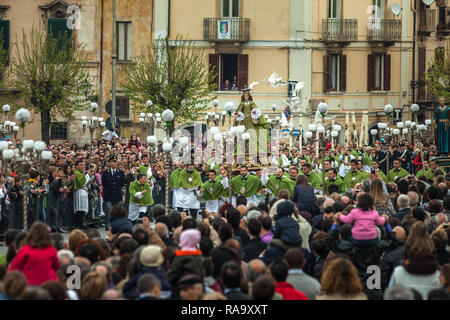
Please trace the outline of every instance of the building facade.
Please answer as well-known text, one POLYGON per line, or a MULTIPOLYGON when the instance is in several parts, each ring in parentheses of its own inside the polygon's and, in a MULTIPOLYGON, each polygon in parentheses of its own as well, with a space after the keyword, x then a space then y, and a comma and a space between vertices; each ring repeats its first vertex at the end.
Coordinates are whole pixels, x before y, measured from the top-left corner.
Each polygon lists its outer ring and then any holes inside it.
MULTIPOLYGON (((396 120, 411 119, 410 105, 417 102, 421 108, 416 118, 420 121, 430 117, 436 101, 423 86, 426 71, 432 61, 449 43, 449 9, 445 2, 437 1, 428 6, 421 0, 153 0, 117 0, 116 18, 117 48, 116 112, 121 124, 120 136, 128 138, 134 132, 142 137, 148 134, 138 126, 138 116, 133 111, 133 104, 124 97, 119 83, 126 81, 122 70, 132 57, 144 50, 153 38, 167 37, 174 42, 178 34, 187 37, 206 50, 205 63, 215 67, 218 89, 214 94, 220 101, 218 108, 211 106, 211 111, 223 112, 225 102, 231 101, 238 105, 242 96, 241 89, 277 73, 285 83, 273 88, 264 81, 254 86, 252 92, 254 102, 266 114, 272 117, 281 115, 287 106, 285 101, 290 87, 287 83, 305 82, 299 96, 300 103, 292 109, 291 123, 295 129, 305 128, 312 122, 319 102, 326 102, 336 124, 346 125, 346 114, 354 113, 360 134, 363 113, 367 113, 368 121, 363 130, 366 134, 380 121, 395 121, 387 118, 383 111, 385 104, 392 104, 396 120)), ((94 99, 99 105, 99 113, 107 120, 111 114, 112 62, 112 0, 78 0, 70 2, 61 0, 39 0, 30 5, 28 0, 3 0, 0 6, 0 16, 9 22, 10 39, 38 22, 47 25, 54 19, 70 19, 73 13, 66 10, 72 5, 80 7, 80 29, 71 30, 74 43, 83 45, 89 57, 85 67, 90 69, 92 89, 97 93, 94 97, 86 97, 87 103, 94 99)), ((79 113, 74 120, 59 119, 52 141, 66 138, 79 144, 89 142, 88 132, 83 135, 79 113)), ((36 137, 40 133, 37 120, 28 130, 36 137)), ((182 123, 178 127, 190 127, 193 123, 182 123)), ((341 133, 339 140, 343 142, 345 136, 341 133)))

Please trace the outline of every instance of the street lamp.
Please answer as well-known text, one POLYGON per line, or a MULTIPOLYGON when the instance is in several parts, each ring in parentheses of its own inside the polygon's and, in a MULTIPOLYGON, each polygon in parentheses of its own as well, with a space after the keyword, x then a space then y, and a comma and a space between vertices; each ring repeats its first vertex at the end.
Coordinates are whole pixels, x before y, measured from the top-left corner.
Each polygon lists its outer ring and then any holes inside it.
MULTIPOLYGON (((166 125, 166 137, 168 138, 170 135, 170 127, 171 127, 173 123, 172 122, 174 119, 174 112, 170 109, 166 109, 163 111, 159 122, 161 119, 162 118, 166 125)), ((158 124, 158 113, 157 115, 157 122, 158 124)))
MULTIPOLYGON (((42 141, 27 140, 23 139, 23 145, 21 149, 9 149, 9 144, 5 141, 0 142, 0 155, 3 165, 3 169, 9 172, 16 172, 22 181, 25 189, 29 172, 32 167, 36 167, 40 171, 44 171, 48 168, 49 162, 52 157, 52 152, 45 149, 47 148, 46 143, 42 141)), ((15 116, 20 125, 23 129, 23 133, 22 138, 24 138, 24 129, 26 124, 29 120, 31 115, 27 109, 22 108, 17 111, 15 116)), ((28 222, 27 203, 28 198, 25 194, 22 201, 24 230, 26 231, 28 222)))
MULTIPOLYGON (((93 148, 92 146, 93 136, 97 128, 100 128, 100 132, 102 130, 105 125, 104 119, 101 117, 94 116, 90 119, 83 115, 81 118, 83 133, 85 133, 87 129, 89 129, 90 135, 90 144, 91 148, 88 155, 88 170, 90 169, 91 161, 92 150, 93 148)), ((91 108, 92 114, 96 114, 95 113, 98 107, 97 103, 93 102, 91 104, 91 108)))
POLYGON ((158 113, 154 115, 150 110, 150 109, 153 104, 151 100, 147 100, 146 104, 147 108, 147 113, 141 112, 139 115, 139 121, 141 128, 142 128, 147 131, 150 135, 154 135, 154 129, 155 127, 159 128, 161 123, 161 120, 157 121, 157 118, 160 118, 160 114, 158 113))
POLYGON ((169 179, 171 164, 171 153, 173 149, 173 145, 167 137, 167 140, 162 146, 163 151, 164 155, 164 165, 166 173, 165 178, 165 210, 167 215, 168 215, 169 205, 169 179))

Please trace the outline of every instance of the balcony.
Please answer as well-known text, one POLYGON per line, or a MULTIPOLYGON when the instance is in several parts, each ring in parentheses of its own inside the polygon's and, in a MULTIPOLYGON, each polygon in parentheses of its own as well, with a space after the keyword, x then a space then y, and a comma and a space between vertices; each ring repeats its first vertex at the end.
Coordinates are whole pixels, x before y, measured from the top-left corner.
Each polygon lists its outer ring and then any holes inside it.
POLYGON ((434 9, 424 9, 419 12, 419 19, 418 34, 420 35, 429 36, 431 33, 436 31, 436 10, 434 9))
POLYGON ((245 42, 249 41, 250 19, 246 18, 204 18, 203 23, 203 39, 207 41, 214 42, 245 42))
POLYGON ((401 24, 401 20, 391 19, 369 19, 368 24, 368 33, 367 37, 368 41, 373 42, 385 42, 390 43, 398 41, 401 41, 402 31, 401 24))
POLYGON ((322 36, 323 41, 328 42, 346 42, 357 41, 358 37, 357 33, 358 31, 358 24, 357 19, 322 19, 322 36))
POLYGON ((444 37, 449 35, 450 33, 450 7, 446 7, 442 8, 439 8, 438 15, 439 19, 438 24, 436 28, 436 35, 439 37, 444 37))

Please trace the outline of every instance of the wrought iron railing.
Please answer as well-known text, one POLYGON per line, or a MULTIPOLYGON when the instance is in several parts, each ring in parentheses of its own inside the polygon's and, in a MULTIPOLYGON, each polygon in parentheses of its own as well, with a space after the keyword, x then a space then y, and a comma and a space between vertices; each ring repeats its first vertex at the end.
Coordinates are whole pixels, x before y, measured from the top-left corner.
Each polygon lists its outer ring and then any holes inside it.
POLYGON ((204 18, 203 23, 203 39, 207 41, 215 42, 228 41, 241 42, 245 42, 249 41, 250 19, 248 18, 204 18))
POLYGON ((358 37, 358 23, 357 19, 322 19, 322 27, 323 41, 332 42, 344 42, 357 41, 358 37))
POLYGON ((368 41, 377 41, 390 42, 401 41, 402 31, 401 24, 401 20, 391 19, 380 19, 376 18, 374 19, 369 19, 367 29, 368 27, 368 33, 367 37, 368 41))

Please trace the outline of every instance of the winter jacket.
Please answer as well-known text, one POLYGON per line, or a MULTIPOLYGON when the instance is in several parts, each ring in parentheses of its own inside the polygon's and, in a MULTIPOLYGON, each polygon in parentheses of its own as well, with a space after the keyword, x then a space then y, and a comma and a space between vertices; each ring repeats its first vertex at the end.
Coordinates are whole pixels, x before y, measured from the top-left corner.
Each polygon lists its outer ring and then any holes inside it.
POLYGON ((284 216, 277 219, 275 223, 275 227, 274 238, 278 238, 286 244, 292 246, 301 246, 302 243, 302 239, 299 232, 299 224, 291 217, 284 216))
POLYGON ((164 272, 160 267, 143 267, 135 276, 130 279, 124 284, 122 288, 123 294, 126 299, 137 299, 139 295, 138 296, 137 287, 138 281, 140 277, 146 274, 152 274, 158 278, 161 283, 162 296, 170 296, 171 289, 171 285, 168 281, 164 272))
POLYGON ((377 289, 371 289, 367 288, 367 280, 372 274, 367 272, 367 267, 374 265, 380 266, 380 260, 383 253, 390 249, 394 248, 399 244, 394 234, 391 229, 387 234, 387 238, 378 242, 376 245, 361 247, 363 246, 355 246, 350 240, 342 241, 339 240, 339 226, 334 224, 328 234, 326 240, 328 247, 336 254, 346 254, 351 260, 355 266, 358 272, 358 274, 364 286, 364 292, 370 300, 378 300, 382 298, 382 291, 377 289))
POLYGON ((314 188, 308 184, 306 191, 302 185, 296 185, 294 189, 292 200, 296 205, 299 211, 305 211, 309 213, 313 216, 320 214, 320 211, 315 194, 314 193, 314 188))
POLYGON ((381 270, 381 285, 384 290, 388 285, 393 272, 396 267, 402 265, 404 258, 405 253, 405 249, 404 245, 401 245, 392 251, 383 255, 380 266, 381 270))
POLYGON ((111 221, 111 232, 112 234, 129 233, 131 234, 131 232, 133 225, 131 221, 127 218, 123 217, 119 217, 114 219, 111 221))
POLYGON ((270 265, 276 258, 280 257, 284 258, 284 255, 288 249, 292 248, 296 248, 300 249, 305 253, 305 257, 308 263, 309 259, 309 253, 307 250, 303 249, 299 246, 291 246, 286 244, 281 241, 283 240, 273 238, 270 242, 268 247, 264 253, 263 257, 261 259, 266 265, 270 265))
POLYGON ((364 211, 359 208, 354 208, 356 209, 352 209, 348 215, 340 215, 339 218, 342 223, 351 224, 355 221, 354 226, 352 229, 352 235, 354 239, 359 240, 369 240, 377 238, 377 232, 375 226, 380 226, 385 225, 386 221, 385 217, 379 216, 378 212, 374 210, 364 211))
POLYGON ((305 294, 295 289, 290 283, 286 282, 277 282, 275 286, 275 291, 283 296, 283 300, 308 300, 308 299, 305 294))
POLYGON ((57 257, 57 251, 52 245, 44 248, 34 248, 29 245, 25 245, 20 250, 16 256, 12 261, 8 271, 17 270, 22 272, 25 276, 29 285, 34 285, 38 286, 47 281, 52 280, 58 281, 58 277, 56 273, 60 266, 59 260, 57 257))

